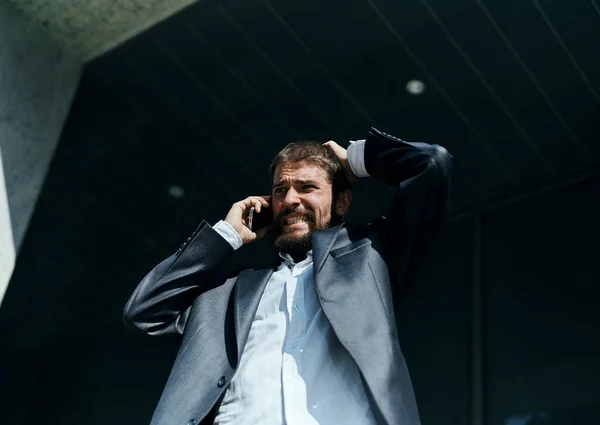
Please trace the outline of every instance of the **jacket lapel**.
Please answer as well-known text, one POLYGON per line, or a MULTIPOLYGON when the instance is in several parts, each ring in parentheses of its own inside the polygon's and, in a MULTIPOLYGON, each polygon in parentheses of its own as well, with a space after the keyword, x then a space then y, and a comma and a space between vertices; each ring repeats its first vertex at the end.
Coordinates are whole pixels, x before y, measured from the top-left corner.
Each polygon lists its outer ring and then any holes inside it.
POLYGON ((270 277, 275 269, 271 266, 266 268, 245 270, 240 273, 236 281, 234 293, 234 319, 238 353, 238 359, 240 358, 250 330, 253 318, 257 310, 262 295, 270 277))
POLYGON ((351 341, 364 341, 374 334, 388 328, 391 318, 383 300, 383 291, 379 286, 372 267, 369 263, 368 251, 362 249, 371 245, 371 240, 364 238, 352 240, 347 229, 343 224, 313 235, 314 278, 315 286, 323 311, 331 324, 339 340, 344 344, 351 341))
POLYGON ((313 269, 315 278, 321 269, 326 259, 328 254, 336 242, 337 237, 344 225, 343 223, 338 225, 316 233, 312 237, 313 259, 314 266, 313 269))
MULTIPOLYGON (((402 358, 397 343, 393 337, 393 320, 386 310, 382 293, 379 288, 373 268, 369 263, 369 251, 372 241, 365 238, 353 240, 345 227, 314 234, 313 247, 315 262, 315 286, 323 312, 329 321, 336 336, 355 362, 363 377, 373 402, 385 419, 384 423, 393 424, 402 422, 395 419, 394 413, 385 402, 389 397, 389 377, 394 375, 395 360, 402 358)), ((405 393, 396 390, 400 383, 394 381, 394 392, 400 394, 405 393)))

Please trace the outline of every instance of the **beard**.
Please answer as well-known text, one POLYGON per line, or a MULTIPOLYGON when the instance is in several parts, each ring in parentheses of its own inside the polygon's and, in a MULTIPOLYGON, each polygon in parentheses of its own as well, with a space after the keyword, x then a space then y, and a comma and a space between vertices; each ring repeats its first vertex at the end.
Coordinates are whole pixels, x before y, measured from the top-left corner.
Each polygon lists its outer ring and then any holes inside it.
POLYGON ((331 221, 324 223, 317 223, 315 214, 311 211, 305 211, 301 213, 287 209, 280 212, 276 219, 275 236, 274 245, 279 252, 286 253, 295 258, 304 255, 312 249, 312 234, 316 232, 324 230, 330 227, 331 221), (302 217, 304 221, 308 224, 308 231, 297 236, 297 231, 283 232, 283 227, 285 223, 286 216, 293 215, 293 217, 302 217))

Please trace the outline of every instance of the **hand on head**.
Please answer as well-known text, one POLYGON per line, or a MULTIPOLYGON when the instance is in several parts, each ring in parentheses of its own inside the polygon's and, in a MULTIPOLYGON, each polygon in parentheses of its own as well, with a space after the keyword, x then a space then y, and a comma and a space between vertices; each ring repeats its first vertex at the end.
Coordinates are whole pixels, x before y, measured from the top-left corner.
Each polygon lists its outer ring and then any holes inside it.
POLYGON ((347 150, 332 140, 327 142, 322 145, 329 147, 333 151, 341 165, 348 180, 350 184, 354 184, 358 179, 352 170, 349 164, 347 150))

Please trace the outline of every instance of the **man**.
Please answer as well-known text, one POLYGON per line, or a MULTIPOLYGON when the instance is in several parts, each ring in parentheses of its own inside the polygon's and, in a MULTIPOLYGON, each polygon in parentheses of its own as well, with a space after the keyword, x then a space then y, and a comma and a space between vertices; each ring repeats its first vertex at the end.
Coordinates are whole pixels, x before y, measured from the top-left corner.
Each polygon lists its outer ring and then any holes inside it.
POLYGON ((331 141, 321 145, 310 141, 290 144, 276 156, 272 164, 273 186, 271 196, 251 196, 234 204, 224 220, 212 227, 204 221, 176 253, 155 267, 140 283, 125 308, 125 323, 152 336, 181 336, 181 348, 152 420, 152 425, 201 424, 236 425, 373 425, 418 425, 419 419, 409 375, 398 341, 395 310, 413 281, 428 249, 441 226, 449 192, 453 157, 441 146, 406 142, 372 128, 366 140, 352 143, 347 150, 331 141), (368 224, 349 225, 342 221, 352 202, 350 182, 371 175, 397 188, 388 215, 368 224), (273 249, 273 255, 265 254, 263 262, 239 271, 230 266, 235 249, 261 246, 250 242, 260 239, 273 249), (250 207, 259 211, 272 207, 273 226, 254 232, 246 226, 250 207))

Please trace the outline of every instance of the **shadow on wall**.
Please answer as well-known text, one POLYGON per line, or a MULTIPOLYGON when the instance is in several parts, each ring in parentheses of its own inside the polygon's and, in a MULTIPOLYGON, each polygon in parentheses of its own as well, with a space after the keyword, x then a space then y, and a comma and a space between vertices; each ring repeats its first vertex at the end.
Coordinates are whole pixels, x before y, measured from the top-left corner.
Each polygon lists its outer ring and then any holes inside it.
POLYGON ((0 145, 0 306, 1 304, 14 267, 16 256, 12 230, 10 213, 8 201, 2 156, 2 150, 0 145))
POLYGON ((42 29, 40 25, 23 16, 6 2, 0 2, 0 68, 2 72, 0 78, 0 186, 0 304, 14 266, 15 256, 25 233, 52 156, 78 84, 81 68, 80 61, 67 55, 42 29))

